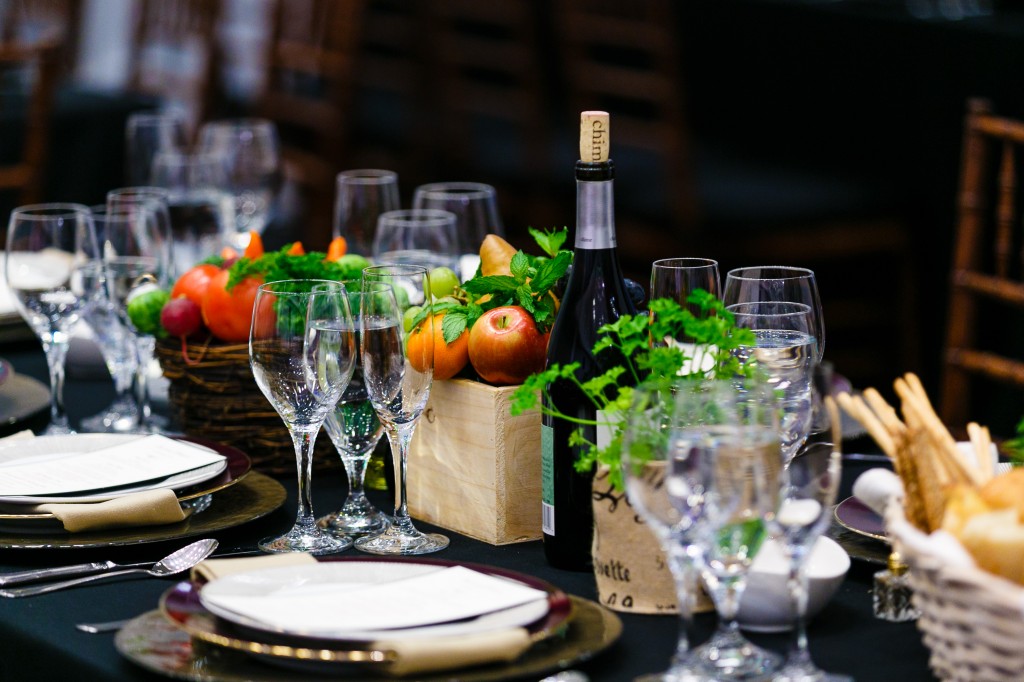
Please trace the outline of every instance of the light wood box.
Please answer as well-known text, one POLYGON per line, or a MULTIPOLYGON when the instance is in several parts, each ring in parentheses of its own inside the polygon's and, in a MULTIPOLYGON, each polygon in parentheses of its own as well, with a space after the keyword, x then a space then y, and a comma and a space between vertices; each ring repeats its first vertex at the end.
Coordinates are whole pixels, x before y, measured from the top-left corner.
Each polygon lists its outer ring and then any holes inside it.
POLYGON ((535 411, 514 417, 509 412, 510 398, 516 387, 495 387, 465 378, 434 382, 427 406, 417 426, 409 452, 407 490, 410 513, 414 517, 495 545, 535 540, 541 537, 540 413, 535 411))

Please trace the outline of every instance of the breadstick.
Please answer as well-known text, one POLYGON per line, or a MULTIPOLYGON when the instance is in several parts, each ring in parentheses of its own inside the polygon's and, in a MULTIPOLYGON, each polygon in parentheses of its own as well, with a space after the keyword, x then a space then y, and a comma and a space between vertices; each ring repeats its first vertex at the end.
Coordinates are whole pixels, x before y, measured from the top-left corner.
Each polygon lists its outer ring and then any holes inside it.
POLYGON ((983 482, 986 482, 994 476, 994 470, 991 455, 991 438, 987 427, 983 427, 975 422, 972 422, 967 425, 967 431, 974 450, 978 463, 978 468, 983 482))
POLYGON ((833 450, 842 453, 842 431, 841 416, 835 400, 831 395, 826 395, 824 399, 824 404, 830 418, 833 444, 833 450))
POLYGON ((893 458, 896 446, 891 436, 875 415, 870 410, 865 403, 856 401, 846 392, 836 395, 837 401, 842 408, 862 425, 868 432, 887 456, 893 458))
POLYGON ((869 387, 862 392, 869 405, 889 431, 895 437, 906 433, 906 426, 899 418, 896 411, 881 395, 876 389, 869 387))

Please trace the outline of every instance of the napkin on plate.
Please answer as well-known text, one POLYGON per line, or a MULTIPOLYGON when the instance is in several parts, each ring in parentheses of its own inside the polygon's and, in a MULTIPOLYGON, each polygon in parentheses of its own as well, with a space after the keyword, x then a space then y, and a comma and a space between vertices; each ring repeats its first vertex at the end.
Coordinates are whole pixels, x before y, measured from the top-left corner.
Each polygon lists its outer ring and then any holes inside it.
POLYGON ((857 478, 852 488, 853 496, 879 515, 884 516, 886 507, 891 499, 902 496, 903 492, 902 483, 896 474, 890 470, 882 468, 874 468, 866 471, 857 478))
POLYGON ((184 521, 192 513, 182 509, 174 492, 168 488, 134 493, 98 503, 48 503, 22 508, 33 512, 50 513, 60 520, 66 531, 72 533, 119 528, 169 524, 184 521))
POLYGON ((316 560, 311 554, 302 552, 291 552, 255 557, 216 559, 206 559, 192 569, 191 576, 193 580, 207 582, 226 576, 245 572, 291 565, 316 564, 316 560))
POLYGON ((529 634, 522 626, 505 630, 439 638, 412 638, 400 640, 379 640, 372 643, 371 648, 394 652, 396 659, 386 665, 387 674, 395 676, 405 676, 443 670, 451 670, 498 662, 511 662, 523 654, 533 644, 529 634))

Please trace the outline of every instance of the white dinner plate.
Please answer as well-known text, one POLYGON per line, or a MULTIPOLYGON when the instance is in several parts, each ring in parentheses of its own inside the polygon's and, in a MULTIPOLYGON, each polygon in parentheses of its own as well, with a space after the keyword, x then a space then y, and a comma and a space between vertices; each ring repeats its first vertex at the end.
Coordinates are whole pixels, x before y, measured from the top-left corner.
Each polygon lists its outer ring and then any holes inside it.
MULTIPOLYGON (((120 445, 145 437, 137 434, 76 434, 74 435, 46 436, 0 443, 0 473, 5 465, 16 463, 24 458, 58 458, 73 453, 87 452, 120 445)), ((98 502, 124 496, 136 492, 167 488, 173 490, 180 490, 214 478, 226 470, 229 463, 226 459, 188 471, 158 479, 81 495, 51 496, 0 496, 0 503, 11 504, 28 504, 98 502)), ((191 445, 209 452, 216 453, 213 449, 192 442, 191 445)))
MULTIPOLYGON (((325 590, 344 590, 421 576, 445 569, 430 563, 379 561, 356 561, 352 562, 322 562, 315 564, 281 567, 226 576, 205 584, 199 594, 199 601, 209 612, 230 622, 255 630, 282 635, 309 637, 326 640, 361 641, 466 635, 525 626, 546 616, 550 607, 548 595, 521 605, 463 620, 417 627, 371 630, 367 629, 321 630, 312 631, 275 626, 263 620, 254 619, 224 607, 218 601, 222 598, 267 596, 279 591, 314 587, 325 590)), ((503 576, 493 577, 528 587, 537 587, 503 576)))

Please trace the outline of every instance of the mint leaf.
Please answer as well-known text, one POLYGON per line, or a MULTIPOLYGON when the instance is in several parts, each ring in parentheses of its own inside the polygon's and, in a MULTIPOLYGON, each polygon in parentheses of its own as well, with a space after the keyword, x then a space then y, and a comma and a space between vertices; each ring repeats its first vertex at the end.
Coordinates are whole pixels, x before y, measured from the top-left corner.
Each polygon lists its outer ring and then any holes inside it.
POLYGON ((528 231, 540 248, 549 256, 553 258, 557 255, 562 245, 566 241, 568 233, 568 228, 564 227, 560 230, 551 230, 541 231, 534 228, 530 227, 528 231))
POLYGON ((548 290, 564 275, 572 261, 572 252, 564 251, 554 257, 540 264, 537 270, 537 274, 531 282, 531 286, 537 291, 548 290))
POLYGON ((482 295, 503 292, 515 292, 519 286, 519 282, 513 277, 506 275, 492 275, 489 276, 474 278, 463 283, 462 288, 469 293, 480 296, 482 295))
POLYGON ((522 280, 527 276, 530 263, 530 259, 524 252, 520 250, 512 257, 510 264, 510 270, 513 276, 518 280, 522 280))
POLYGON ((445 343, 450 344, 457 340, 467 328, 467 317, 465 311, 451 309, 447 311, 442 320, 442 332, 445 343))

